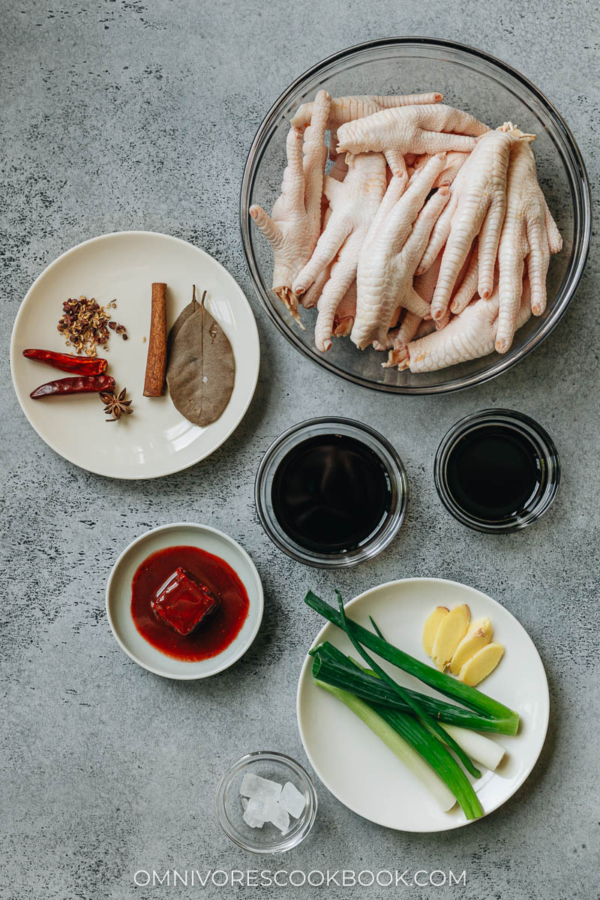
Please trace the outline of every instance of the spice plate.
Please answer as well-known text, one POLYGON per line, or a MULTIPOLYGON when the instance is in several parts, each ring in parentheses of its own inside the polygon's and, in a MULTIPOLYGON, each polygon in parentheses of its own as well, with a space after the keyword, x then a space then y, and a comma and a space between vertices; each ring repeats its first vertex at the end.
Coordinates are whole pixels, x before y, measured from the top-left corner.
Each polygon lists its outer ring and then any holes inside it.
POLYGON ((149 232, 125 232, 104 235, 85 242, 66 252, 48 267, 33 284, 20 307, 13 330, 11 345, 11 370, 16 393, 24 413, 39 436, 61 456, 84 469, 110 478, 137 479, 160 477, 186 468, 209 456, 231 435, 245 414, 254 393, 259 371, 259 338, 252 310, 242 291, 228 272, 204 251, 172 236, 149 232), (218 421, 205 427, 192 424, 177 411, 166 390, 161 397, 143 397, 150 320, 152 283, 167 282, 167 324, 169 328, 192 298, 192 285, 207 293, 206 306, 230 339, 235 358, 235 383, 230 402, 218 421), (84 295, 104 305, 116 299, 115 319, 126 328, 127 340, 120 333, 112 332, 106 353, 101 347, 97 355, 106 358, 119 391, 125 386, 135 412, 107 425, 101 402, 95 394, 78 394, 34 400, 29 395, 38 385, 65 374, 21 356, 25 349, 40 348, 71 353, 57 327, 64 301, 84 295))
MULTIPOLYGON (((506 653, 500 665, 479 687, 486 694, 518 712, 521 720, 518 733, 514 737, 485 735, 498 741, 507 753, 496 773, 486 769, 474 785, 485 815, 497 809, 514 794, 530 774, 542 750, 549 721, 549 690, 543 664, 532 641, 523 627, 502 605, 476 589, 448 580, 432 578, 411 578, 384 584, 367 591, 346 604, 347 616, 372 631, 369 616, 373 617, 387 640, 424 663, 431 664, 421 645, 424 621, 437 604, 450 608, 465 603, 469 605, 473 619, 489 616, 494 622, 494 639, 505 645, 506 653)), ((406 832, 440 832, 471 824, 456 804, 450 812, 443 812, 414 776, 356 716, 335 698, 315 684, 312 675, 313 657, 305 659, 299 681, 297 699, 298 724, 305 751, 316 774, 333 795, 354 812, 379 825, 406 832)), ((345 653, 357 657, 356 652, 343 631, 328 623, 316 636, 313 646, 328 640, 345 653)), ((378 658, 378 662, 401 684, 421 692, 438 696, 432 689, 378 658)))
POLYGON ((180 680, 193 680, 208 677, 224 670, 235 663, 250 647, 259 629, 262 620, 264 600, 260 577, 251 559, 242 547, 229 536, 209 526, 191 523, 176 523, 153 529, 134 540, 117 559, 107 582, 106 593, 107 616, 114 636, 123 651, 140 666, 160 676, 180 680), (218 557, 232 568, 245 587, 249 602, 247 615, 241 629, 231 643, 217 655, 197 661, 190 662, 167 655, 147 641, 137 629, 132 613, 132 583, 139 566, 152 554, 170 547, 195 547, 218 557))

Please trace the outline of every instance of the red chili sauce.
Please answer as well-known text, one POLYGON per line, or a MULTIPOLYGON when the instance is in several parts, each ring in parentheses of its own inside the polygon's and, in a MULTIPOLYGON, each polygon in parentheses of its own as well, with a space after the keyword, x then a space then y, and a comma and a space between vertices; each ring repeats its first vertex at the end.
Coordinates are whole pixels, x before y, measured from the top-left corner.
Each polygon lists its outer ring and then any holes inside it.
POLYGON ((151 644, 166 655, 189 662, 201 660, 216 656, 228 647, 239 633, 247 617, 249 609, 249 598, 243 583, 229 564, 219 557, 192 546, 175 546, 151 554, 138 568, 133 578, 131 608, 132 616, 138 632, 151 644), (191 633, 184 635, 177 632, 154 611, 153 607, 164 585, 178 568, 182 568, 201 585, 206 587, 218 599, 218 605, 210 614, 205 616, 191 633))

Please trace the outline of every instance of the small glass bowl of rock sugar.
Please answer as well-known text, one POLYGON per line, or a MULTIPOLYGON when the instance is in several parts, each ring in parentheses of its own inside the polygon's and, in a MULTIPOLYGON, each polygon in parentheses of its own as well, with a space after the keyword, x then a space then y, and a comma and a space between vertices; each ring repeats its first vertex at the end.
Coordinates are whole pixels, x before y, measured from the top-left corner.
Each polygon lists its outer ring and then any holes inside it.
POLYGON ((249 753, 240 759, 223 775, 217 789, 217 813, 219 822, 226 835, 238 846, 254 853, 271 854, 282 853, 299 845, 309 833, 315 821, 317 810, 317 795, 310 777, 300 764, 284 754, 268 751, 249 753))

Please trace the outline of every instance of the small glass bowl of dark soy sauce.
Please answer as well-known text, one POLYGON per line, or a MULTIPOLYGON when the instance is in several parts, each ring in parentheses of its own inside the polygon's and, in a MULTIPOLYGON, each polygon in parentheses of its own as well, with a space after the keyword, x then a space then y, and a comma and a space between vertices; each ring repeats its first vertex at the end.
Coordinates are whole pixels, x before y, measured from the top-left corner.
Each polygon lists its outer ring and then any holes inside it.
POLYGON ((482 532, 498 534, 517 531, 533 523, 547 510, 555 498, 560 480, 560 464, 557 450, 551 438, 544 428, 528 416, 518 412, 504 409, 490 409, 466 417, 453 426, 443 439, 437 451, 434 470, 436 488, 443 503, 456 519, 471 528, 482 532))
POLYGON ((394 539, 404 519, 408 490, 406 474, 401 459, 388 441, 368 426, 346 418, 328 417, 309 420, 291 428, 275 441, 267 451, 258 469, 255 486, 255 500, 261 522, 268 535, 277 546, 295 560, 314 567, 335 568, 355 565, 378 554, 394 539))

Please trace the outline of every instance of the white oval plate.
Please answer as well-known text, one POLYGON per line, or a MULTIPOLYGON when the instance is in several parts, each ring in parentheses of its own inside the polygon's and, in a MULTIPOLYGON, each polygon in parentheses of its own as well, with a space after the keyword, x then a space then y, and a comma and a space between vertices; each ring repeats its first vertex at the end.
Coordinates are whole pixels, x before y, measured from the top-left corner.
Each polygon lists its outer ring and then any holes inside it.
MULTIPOLYGON (((494 638, 506 645, 506 653, 498 668, 480 685, 483 691, 521 714, 520 733, 514 737, 499 736, 495 738, 507 749, 507 756, 496 774, 483 769, 483 776, 476 784, 476 790, 486 815, 495 810, 513 795, 532 771, 542 749, 548 725, 549 697, 546 675, 539 654, 525 630, 507 610, 488 596, 470 587, 441 579, 416 578, 391 582, 369 590, 346 605, 350 617, 371 630, 369 615, 373 617, 387 639, 423 662, 431 663, 421 647, 423 623, 436 605, 469 604, 473 619, 488 615, 494 629, 494 638)), ((448 814, 441 811, 424 788, 366 726, 340 702, 314 684, 312 676, 312 657, 307 657, 300 676, 297 699, 297 713, 301 738, 307 755, 317 775, 334 796, 354 812, 379 825, 407 832, 439 832, 469 824, 457 804, 448 814)), ((340 629, 328 623, 317 636, 315 644, 327 640, 347 653, 357 657, 357 652, 340 629)), ((377 659, 395 679, 422 692, 432 694, 436 692, 392 666, 377 659)))
POLYGON ((202 250, 174 237, 152 232, 124 232, 101 236, 83 243, 63 254, 38 277, 24 298, 14 325, 11 344, 11 365, 13 381, 21 407, 33 428, 52 449, 79 467, 104 476, 127 479, 143 479, 163 476, 186 468, 209 456, 229 437, 244 416, 252 398, 258 377, 260 352, 258 334, 252 310, 240 287, 223 267, 202 250), (175 408, 166 392, 161 398, 142 397, 148 344, 151 303, 152 282, 167 282, 168 328, 192 298, 192 285, 207 292, 207 306, 231 340, 236 362, 235 386, 229 405, 219 420, 204 429, 189 422, 175 408), (112 333, 108 353, 98 352, 109 360, 109 374, 115 378, 118 387, 126 387, 134 408, 134 414, 116 423, 106 424, 102 406, 96 394, 32 400, 28 394, 41 384, 68 374, 22 357, 23 349, 36 348, 70 352, 63 337, 56 331, 64 300, 83 295, 94 298, 102 305, 116 298, 115 320, 127 327, 129 341, 112 333))
POLYGON ((254 563, 244 549, 229 536, 209 526, 191 523, 177 523, 156 528, 144 534, 132 542, 117 559, 107 582, 106 595, 107 616, 115 638, 126 654, 142 667, 160 676, 180 680, 189 680, 205 678, 220 672, 234 664, 249 649, 261 625, 264 604, 262 584, 254 563), (216 656, 195 662, 186 662, 166 655, 145 640, 136 628, 131 612, 132 579, 139 565, 153 552, 179 545, 193 546, 220 557, 232 567, 245 586, 249 600, 248 615, 240 631, 231 644, 216 656))

